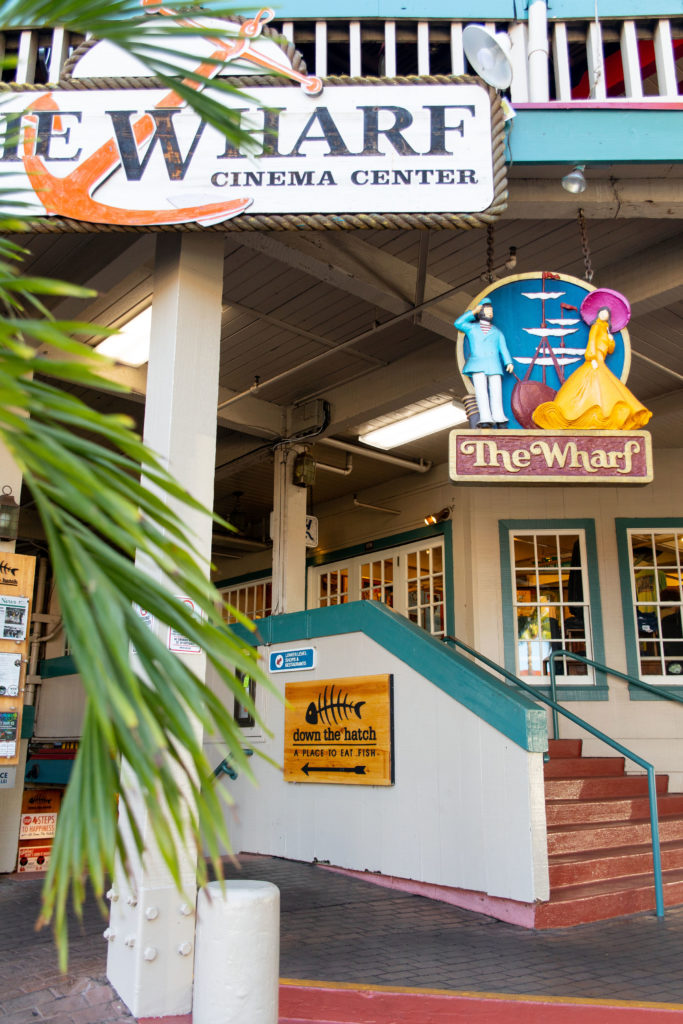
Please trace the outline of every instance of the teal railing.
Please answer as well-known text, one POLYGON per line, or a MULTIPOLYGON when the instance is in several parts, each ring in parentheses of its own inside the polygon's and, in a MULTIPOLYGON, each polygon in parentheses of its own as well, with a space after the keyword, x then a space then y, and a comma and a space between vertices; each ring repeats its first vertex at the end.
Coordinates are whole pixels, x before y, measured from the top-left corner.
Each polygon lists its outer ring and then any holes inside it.
POLYGON ((634 752, 561 705, 556 701, 555 659, 559 657, 573 658, 604 672, 621 678, 673 700, 683 703, 683 698, 675 696, 660 688, 651 686, 592 660, 564 650, 553 651, 549 658, 552 697, 546 696, 535 687, 525 683, 511 672, 456 638, 448 635, 443 640, 459 648, 538 700, 552 709, 554 737, 559 739, 559 714, 568 719, 644 769, 647 775, 653 862, 656 916, 662 918, 665 914, 664 910, 663 889, 655 772, 654 766, 634 752))

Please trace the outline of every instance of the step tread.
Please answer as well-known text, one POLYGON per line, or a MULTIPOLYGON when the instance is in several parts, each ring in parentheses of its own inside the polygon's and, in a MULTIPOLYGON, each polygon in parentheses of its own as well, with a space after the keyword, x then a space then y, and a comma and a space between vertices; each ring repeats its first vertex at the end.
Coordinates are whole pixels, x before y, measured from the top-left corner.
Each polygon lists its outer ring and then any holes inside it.
MULTIPOLYGON (((562 777, 555 778, 549 777, 545 779, 546 800, 550 801, 558 799, 577 800, 614 796, 642 795, 648 793, 648 780, 646 775, 622 775, 611 775, 562 777)), ((655 776, 657 795, 667 793, 669 780, 667 774, 655 776)))
MULTIPOLYGON (((588 862, 600 859, 614 859, 651 853, 651 844, 635 844, 601 850, 590 850, 552 854, 549 858, 550 864, 567 864, 588 862)), ((683 855, 683 839, 660 842, 661 853, 675 853, 679 850, 683 855)))
POLYGON ((592 757, 562 758, 552 759, 544 764, 544 775, 548 779, 584 777, 588 775, 619 775, 624 773, 625 761, 624 757, 592 757))
MULTIPOLYGON (((582 883, 575 886, 566 886, 558 889, 556 893, 552 894, 549 902, 554 903, 573 901, 577 899, 586 900, 597 896, 608 895, 624 892, 654 888, 654 880, 652 874, 649 878, 643 874, 629 876, 582 883)), ((663 885, 664 889, 683 883, 683 869, 663 872, 663 885)))
MULTIPOLYGON (((597 797, 589 799, 551 799, 546 801, 548 827, 561 823, 567 824, 620 822, 627 823, 649 819, 649 794, 638 794, 627 796, 619 796, 597 797)), ((662 794, 657 796, 657 808, 660 821, 683 815, 683 794, 662 794)))

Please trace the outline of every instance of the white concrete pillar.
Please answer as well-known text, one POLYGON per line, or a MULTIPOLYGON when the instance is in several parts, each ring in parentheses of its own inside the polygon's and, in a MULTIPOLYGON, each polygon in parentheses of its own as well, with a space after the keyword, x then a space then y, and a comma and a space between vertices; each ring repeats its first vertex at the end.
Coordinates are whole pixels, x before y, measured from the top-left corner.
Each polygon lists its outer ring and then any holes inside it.
POLYGON ((295 445, 280 445, 275 449, 274 466, 274 506, 272 518, 271 535, 273 542, 273 556, 272 608, 275 615, 305 610, 306 560, 305 532, 307 488, 293 485, 293 466, 295 458, 304 449, 295 445))
POLYGON ((279 890, 272 882, 241 880, 210 883, 199 895, 197 906, 197 932, 195 966, 195 991, 193 1009, 193 1024, 277 1024, 279 985, 279 890))
MULTIPOLYGON (((185 488, 208 507, 212 507, 214 471, 223 271, 223 237, 219 234, 161 234, 157 242, 144 439, 185 488)), ((180 896, 150 836, 149 824, 129 769, 124 765, 122 781, 136 804, 148 848, 143 864, 132 863, 133 882, 130 889, 118 878, 112 890, 107 976, 134 1016, 162 1017, 187 1013, 191 1010, 194 948, 196 882, 196 854, 190 842, 181 869, 184 897, 180 896)), ((207 517, 183 508, 182 517, 200 554, 210 556, 211 520, 207 517)), ((180 655, 199 677, 205 676, 205 655, 188 653, 180 655)))

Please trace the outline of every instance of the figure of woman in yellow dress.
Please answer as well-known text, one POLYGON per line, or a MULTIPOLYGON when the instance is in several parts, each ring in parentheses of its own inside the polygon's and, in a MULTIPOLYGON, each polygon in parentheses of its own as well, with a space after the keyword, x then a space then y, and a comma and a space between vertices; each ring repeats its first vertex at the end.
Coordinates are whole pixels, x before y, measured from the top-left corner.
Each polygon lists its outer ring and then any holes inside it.
POLYGON ((632 430, 642 428, 653 415, 609 369, 605 362, 606 357, 614 351, 615 343, 611 330, 611 321, 613 317, 618 324, 614 329, 619 330, 629 321, 630 307, 625 297, 609 289, 599 289, 589 294, 581 305, 581 315, 591 326, 583 364, 569 376, 557 393, 553 401, 543 403, 534 410, 532 417, 537 425, 545 429, 589 429, 632 430))

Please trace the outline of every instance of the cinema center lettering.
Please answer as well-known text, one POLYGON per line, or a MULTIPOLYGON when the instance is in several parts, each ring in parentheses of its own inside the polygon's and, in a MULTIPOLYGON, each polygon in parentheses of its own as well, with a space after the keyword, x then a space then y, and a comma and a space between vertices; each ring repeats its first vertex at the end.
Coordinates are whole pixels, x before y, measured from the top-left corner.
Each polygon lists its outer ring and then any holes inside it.
POLYGON ((502 482, 532 482, 641 483, 648 483, 653 479, 651 437, 647 431, 620 432, 616 431, 560 431, 552 432, 539 430, 491 431, 453 430, 449 436, 449 462, 450 478, 455 481, 502 482))
POLYGON ((239 149, 185 106, 170 105, 169 94, 159 90, 63 91, 16 93, 7 98, 3 107, 3 138, 0 160, 6 187, 30 204, 30 212, 112 223, 171 223, 191 219, 213 224, 247 210, 252 214, 396 212, 482 212, 494 199, 490 96, 487 89, 471 82, 396 85, 330 86, 315 97, 294 86, 256 87, 236 97, 214 91, 256 143, 254 154, 239 149), (158 219, 143 221, 142 214, 152 212, 158 219), (160 211, 171 212, 161 221, 160 211))

